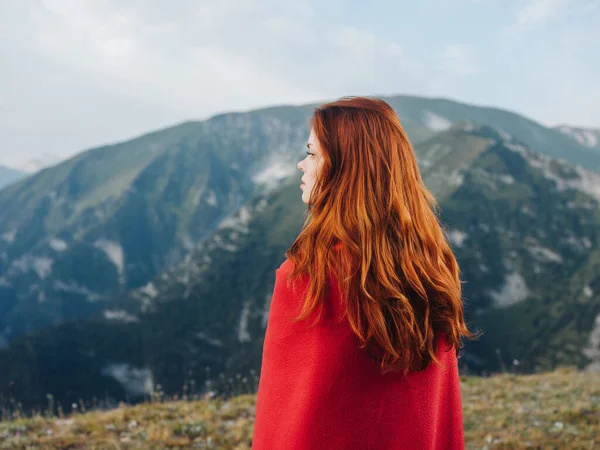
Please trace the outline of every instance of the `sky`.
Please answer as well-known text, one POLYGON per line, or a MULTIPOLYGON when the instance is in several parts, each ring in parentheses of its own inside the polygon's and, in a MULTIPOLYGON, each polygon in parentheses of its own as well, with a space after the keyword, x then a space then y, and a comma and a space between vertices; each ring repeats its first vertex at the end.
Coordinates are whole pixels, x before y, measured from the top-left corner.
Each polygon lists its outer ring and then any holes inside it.
POLYGON ((600 0, 369 0, 276 0, 179 0, 170 2, 155 0, 0 0, 0 165, 22 167, 33 159, 61 159, 87 149, 120 141, 189 120, 201 120, 223 112, 249 110, 265 106, 322 102, 346 95, 388 95, 403 94, 448 98, 473 104, 498 107, 524 115, 547 126, 565 124, 600 129, 600 0))

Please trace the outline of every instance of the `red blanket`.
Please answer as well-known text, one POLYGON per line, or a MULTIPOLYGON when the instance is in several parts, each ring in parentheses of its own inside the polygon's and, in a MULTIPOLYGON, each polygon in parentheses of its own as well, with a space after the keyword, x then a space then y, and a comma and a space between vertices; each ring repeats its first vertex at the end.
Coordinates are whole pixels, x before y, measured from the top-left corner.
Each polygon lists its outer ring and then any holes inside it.
POLYGON ((462 409, 456 350, 449 351, 443 334, 439 337, 438 354, 445 368, 432 362, 424 372, 411 372, 406 378, 397 373, 379 374, 379 364, 370 358, 366 351, 358 348, 358 341, 347 322, 337 320, 343 309, 339 288, 334 282, 321 321, 315 328, 307 329, 313 317, 306 322, 294 323, 290 320, 298 315, 303 299, 300 294, 306 289, 306 284, 294 293, 285 281, 291 267, 288 259, 276 270, 276 278, 264 343, 257 399, 252 450, 365 450, 369 449, 380 450, 453 450, 464 449, 462 409))

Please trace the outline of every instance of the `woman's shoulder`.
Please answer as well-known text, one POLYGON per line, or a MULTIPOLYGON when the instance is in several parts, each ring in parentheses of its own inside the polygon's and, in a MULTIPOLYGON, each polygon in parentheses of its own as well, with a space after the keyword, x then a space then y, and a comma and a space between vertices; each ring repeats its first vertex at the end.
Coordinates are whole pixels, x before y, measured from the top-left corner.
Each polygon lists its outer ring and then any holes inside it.
POLYGON ((276 273, 281 271, 282 272, 290 272, 292 268, 292 264, 290 259, 288 258, 286 258, 280 265, 278 269, 276 269, 276 273))

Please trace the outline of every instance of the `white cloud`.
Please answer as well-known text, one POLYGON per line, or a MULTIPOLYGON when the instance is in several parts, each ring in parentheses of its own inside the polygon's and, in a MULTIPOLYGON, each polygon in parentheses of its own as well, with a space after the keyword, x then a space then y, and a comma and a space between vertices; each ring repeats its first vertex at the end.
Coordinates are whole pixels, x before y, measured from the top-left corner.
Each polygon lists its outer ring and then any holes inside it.
POLYGON ((477 72, 480 70, 475 62, 475 51, 473 46, 465 44, 448 44, 444 49, 442 53, 442 67, 446 70, 455 75, 462 76, 469 75, 477 72))
POLYGON ((515 21, 505 31, 510 33, 528 31, 539 28, 548 23, 570 16, 579 16, 591 13, 600 6, 600 0, 520 0, 515 16, 515 21))
POLYGON ((588 1, 584 6, 584 10, 589 11, 596 10, 600 9, 600 0, 591 0, 593 1, 588 1))
POLYGON ((566 8, 570 2, 569 0, 529 0, 526 4, 519 9, 517 13, 516 24, 518 27, 529 28, 542 24, 560 15, 566 8))
POLYGON ((187 1, 179 2, 174 12, 165 16, 162 10, 140 2, 127 3, 127 10, 116 0, 105 1, 101 8, 90 3, 71 0, 44 0, 46 10, 35 15, 40 47, 47 54, 77 68, 92 72, 106 88, 143 97, 151 95, 166 104, 177 103, 184 113, 198 115, 200 104, 205 111, 278 102, 283 98, 289 101, 304 101, 330 95, 332 90, 393 91, 398 83, 415 88, 425 85, 416 74, 410 59, 395 42, 381 39, 369 32, 348 26, 314 27, 314 11, 308 2, 294 2, 287 5, 269 1, 197 2, 187 1))

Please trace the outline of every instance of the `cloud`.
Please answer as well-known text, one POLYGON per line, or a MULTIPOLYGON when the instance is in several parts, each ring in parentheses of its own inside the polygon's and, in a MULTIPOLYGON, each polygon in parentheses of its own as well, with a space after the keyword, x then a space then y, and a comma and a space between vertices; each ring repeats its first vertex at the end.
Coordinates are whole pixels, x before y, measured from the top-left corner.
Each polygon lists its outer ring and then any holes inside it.
POLYGON ((3 3, 0 19, 0 144, 0 158, 7 163, 31 159, 36 153, 69 154, 108 142, 116 141, 185 120, 202 119, 220 112, 246 110, 274 104, 303 104, 349 95, 384 95, 388 94, 441 95, 475 103, 485 103, 517 109, 550 122, 559 113, 561 122, 584 120, 596 123, 597 109, 587 91, 597 92, 597 67, 592 56, 599 41, 593 22, 598 0, 513 0, 507 5, 496 0, 482 0, 482 5, 474 5, 472 0, 457 0, 458 5, 436 0, 401 7, 391 3, 380 7, 390 18, 372 14, 377 5, 366 11, 348 7, 342 0, 298 0, 290 3, 277 0, 179 0, 168 5, 161 0, 88 0, 23 0, 3 3), (566 70, 562 82, 574 87, 568 92, 549 85, 555 106, 538 107, 548 95, 538 83, 552 61, 544 59, 546 50, 557 60, 578 50, 571 60, 579 65, 578 72, 566 70), (522 31, 557 21, 551 32, 537 40, 523 40, 517 32, 502 40, 505 13, 512 13, 509 18, 522 31), (567 32, 561 16, 577 11, 587 26, 577 28, 579 44, 564 45, 559 52, 556 41, 567 32), (537 89, 538 98, 529 93, 537 89))
POLYGON ((152 129, 191 119, 201 119, 223 111, 243 110, 276 104, 308 103, 348 95, 427 92, 431 84, 418 60, 392 38, 384 38, 362 27, 325 21, 307 0, 280 2, 276 0, 232 0, 225 2, 214 0, 179 0, 168 5, 158 0, 101 1, 57 0, 23 0, 5 5, 0 20, 0 53, 12 56, 3 60, 0 86, 12 86, 3 97, 6 107, 0 109, 0 140, 4 143, 1 156, 13 160, 31 158, 33 150, 65 155, 93 146, 125 139, 152 129), (63 130, 61 139, 56 130, 63 130))
POLYGON ((536 25, 542 24, 560 15, 566 8, 570 2, 567 0, 531 0, 517 12, 517 25, 521 27, 532 27, 536 25))
POLYGON ((569 7, 574 4, 574 0, 529 0, 522 2, 521 6, 517 9, 515 21, 508 29, 519 31, 531 30, 555 19, 559 17, 567 11, 569 7))
POLYGON ((269 104, 280 100, 303 101, 353 91, 396 91, 398 84, 410 89, 422 88, 427 85, 419 75, 416 62, 393 41, 382 39, 369 32, 355 27, 333 24, 321 27, 310 3, 300 1, 285 4, 273 1, 234 0, 229 2, 206 1, 202 2, 180 1, 166 15, 159 3, 106 1, 101 4, 71 0, 43 0, 44 10, 34 14, 39 47, 48 56, 88 73, 107 89, 115 90, 137 96, 151 96, 166 104, 178 104, 187 113, 231 108, 235 105, 269 104))
POLYGON ((475 62, 475 50, 471 45, 463 44, 448 44, 444 49, 441 56, 442 60, 441 67, 454 75, 461 76, 470 75, 479 71, 481 71, 475 62))
POLYGON ((583 9, 586 11, 591 11, 600 9, 600 0, 592 0, 585 3, 585 4, 583 9))

